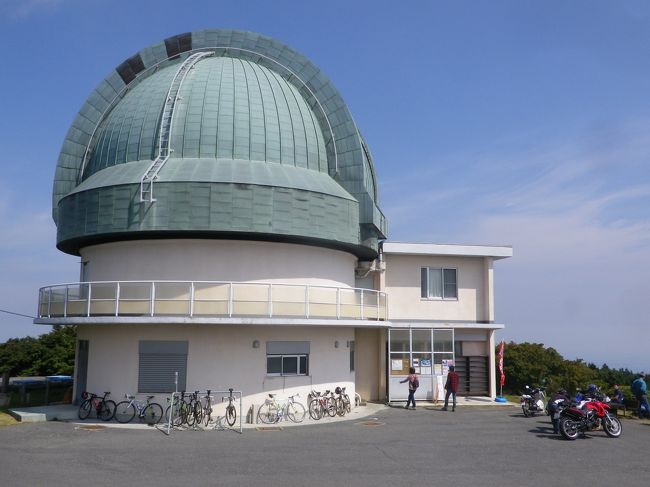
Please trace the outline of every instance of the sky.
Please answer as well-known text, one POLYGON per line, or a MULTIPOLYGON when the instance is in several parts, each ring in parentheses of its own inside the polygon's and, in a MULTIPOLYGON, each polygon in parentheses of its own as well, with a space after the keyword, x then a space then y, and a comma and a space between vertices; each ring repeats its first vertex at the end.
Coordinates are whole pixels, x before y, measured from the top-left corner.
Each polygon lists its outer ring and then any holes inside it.
MULTIPOLYGON (((57 158, 67 129, 88 95, 113 68, 140 49, 175 34, 207 28, 235 28, 267 34, 300 51, 321 68, 340 91, 371 148, 379 181, 380 205, 388 220, 390 241, 512 245, 515 257, 495 262, 496 321, 507 326, 496 339, 544 343, 568 358, 650 372, 650 2, 642 1, 407 1, 241 1, 0 0, 0 31, 3 42, 0 117, 0 309, 34 316, 39 286, 79 281, 78 259, 55 249, 56 231, 51 215, 51 189, 57 158)), ((29 319, 0 312, 0 340, 48 332, 48 327, 33 325, 29 319)))

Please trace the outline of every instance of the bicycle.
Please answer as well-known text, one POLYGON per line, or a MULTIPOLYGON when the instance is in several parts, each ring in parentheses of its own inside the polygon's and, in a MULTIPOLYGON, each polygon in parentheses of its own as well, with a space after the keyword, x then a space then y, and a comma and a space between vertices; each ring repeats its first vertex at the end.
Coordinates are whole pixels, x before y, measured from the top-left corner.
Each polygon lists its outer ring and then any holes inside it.
POLYGON ((213 413, 211 390, 207 390, 205 396, 202 397, 205 399, 205 403, 203 406, 203 417, 205 420, 205 426, 207 427, 212 420, 212 411, 213 413))
POLYGON ((336 402, 336 415, 343 416, 347 413, 351 411, 351 404, 350 399, 347 393, 345 392, 346 388, 336 387, 335 392, 337 395, 335 400, 336 402))
POLYGON ((330 395, 330 390, 326 390, 323 395, 318 391, 312 390, 308 397, 309 401, 308 408, 310 417, 315 420, 320 420, 326 414, 333 418, 336 414, 336 403, 330 395))
POLYGON ((104 421, 108 421, 114 417, 116 405, 114 401, 105 399, 110 395, 110 392, 104 392, 103 398, 95 394, 84 391, 82 395, 83 402, 80 404, 78 414, 79 419, 84 420, 88 418, 92 410, 94 409, 98 418, 104 421))
POLYGON ((229 388, 229 396, 227 396, 229 403, 226 409, 225 414, 225 418, 228 425, 232 427, 235 424, 237 415, 235 405, 233 404, 235 399, 233 395, 233 388, 229 388))
POLYGON ((119 402, 115 409, 115 418, 118 423, 129 423, 134 419, 137 410, 139 420, 148 422, 146 424, 155 424, 159 423, 163 415, 163 410, 161 405, 154 402, 150 402, 155 396, 151 395, 147 397, 146 401, 137 400, 134 395, 124 394, 127 400, 119 402))
POLYGON ((295 401, 295 397, 299 397, 299 394, 291 396, 283 403, 278 402, 275 394, 268 394, 269 398, 260 408, 258 411, 258 420, 266 424, 277 423, 284 417, 288 417, 293 423, 299 423, 303 421, 306 414, 305 406, 300 403, 295 401))
POLYGON ((170 403, 165 412, 166 422, 172 421, 173 426, 179 427, 186 423, 187 419, 190 414, 190 408, 189 404, 185 399, 185 391, 181 391, 181 396, 174 396, 173 403, 168 397, 166 402, 170 403))

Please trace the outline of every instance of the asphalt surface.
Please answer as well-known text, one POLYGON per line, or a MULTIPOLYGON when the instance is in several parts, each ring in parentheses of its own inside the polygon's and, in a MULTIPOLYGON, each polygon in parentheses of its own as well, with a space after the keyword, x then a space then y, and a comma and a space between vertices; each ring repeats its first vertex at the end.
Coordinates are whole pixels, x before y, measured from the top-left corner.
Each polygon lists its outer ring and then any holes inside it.
POLYGON ((416 411, 393 408, 382 410, 376 416, 354 421, 290 428, 279 431, 245 430, 243 434, 230 431, 175 431, 168 437, 156 430, 105 429, 87 430, 71 423, 56 422, 23 424, 0 428, 0 486, 53 486, 156 485, 301 486, 318 484, 356 486, 436 485, 447 483, 459 486, 603 486, 648 485, 650 470, 650 426, 635 420, 624 420, 622 438, 612 439, 599 430, 575 441, 566 441, 553 434, 547 417, 524 418, 518 408, 467 407, 445 413, 436 408, 420 408, 416 411))

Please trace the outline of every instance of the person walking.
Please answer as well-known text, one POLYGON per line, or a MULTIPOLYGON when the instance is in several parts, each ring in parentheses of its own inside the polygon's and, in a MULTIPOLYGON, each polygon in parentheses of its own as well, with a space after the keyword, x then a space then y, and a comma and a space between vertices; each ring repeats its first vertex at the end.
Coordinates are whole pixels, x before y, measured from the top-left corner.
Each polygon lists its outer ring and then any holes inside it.
POLYGON ((409 394, 405 408, 408 409, 411 402, 413 407, 410 409, 416 410, 416 405, 414 395, 416 391, 419 386, 419 380, 416 373, 414 367, 410 367, 409 371, 409 375, 403 380, 399 383, 403 383, 408 381, 409 385, 409 394))
POLYGON ((639 419, 643 418, 644 411, 650 418, 650 406, 648 402, 647 387, 645 380, 645 375, 643 372, 639 374, 638 373, 637 377, 633 382, 631 386, 631 391, 635 396, 637 400, 639 405, 638 414, 639 419))
POLYGON ((449 370, 445 387, 446 392, 445 397, 445 403, 442 409, 444 411, 448 411, 448 404, 449 396, 452 395, 453 399, 452 412, 455 411, 456 406, 457 402, 456 397, 459 381, 459 375, 455 372, 455 368, 452 364, 449 368, 449 370))

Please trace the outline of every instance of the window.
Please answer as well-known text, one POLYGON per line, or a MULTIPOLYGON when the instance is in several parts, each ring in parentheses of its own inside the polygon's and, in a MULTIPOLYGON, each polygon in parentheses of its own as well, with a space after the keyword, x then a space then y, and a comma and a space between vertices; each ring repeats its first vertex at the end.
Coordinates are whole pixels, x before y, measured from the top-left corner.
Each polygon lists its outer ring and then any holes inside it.
POLYGON ((457 299, 458 295, 457 290, 457 270, 449 268, 430 268, 421 268, 421 298, 453 299, 457 299))
POLYGON ((186 380, 188 345, 188 341, 139 341, 139 366, 138 393, 158 393, 180 391, 185 390, 186 380), (178 373, 178 385, 176 390, 176 373, 178 373))
POLYGON ((275 341, 266 343, 267 353, 267 375, 290 376, 309 374, 309 360, 310 342, 286 341, 275 341))
POLYGON ((308 355, 267 355, 267 375, 278 375, 282 376, 301 375, 308 375, 308 355))

